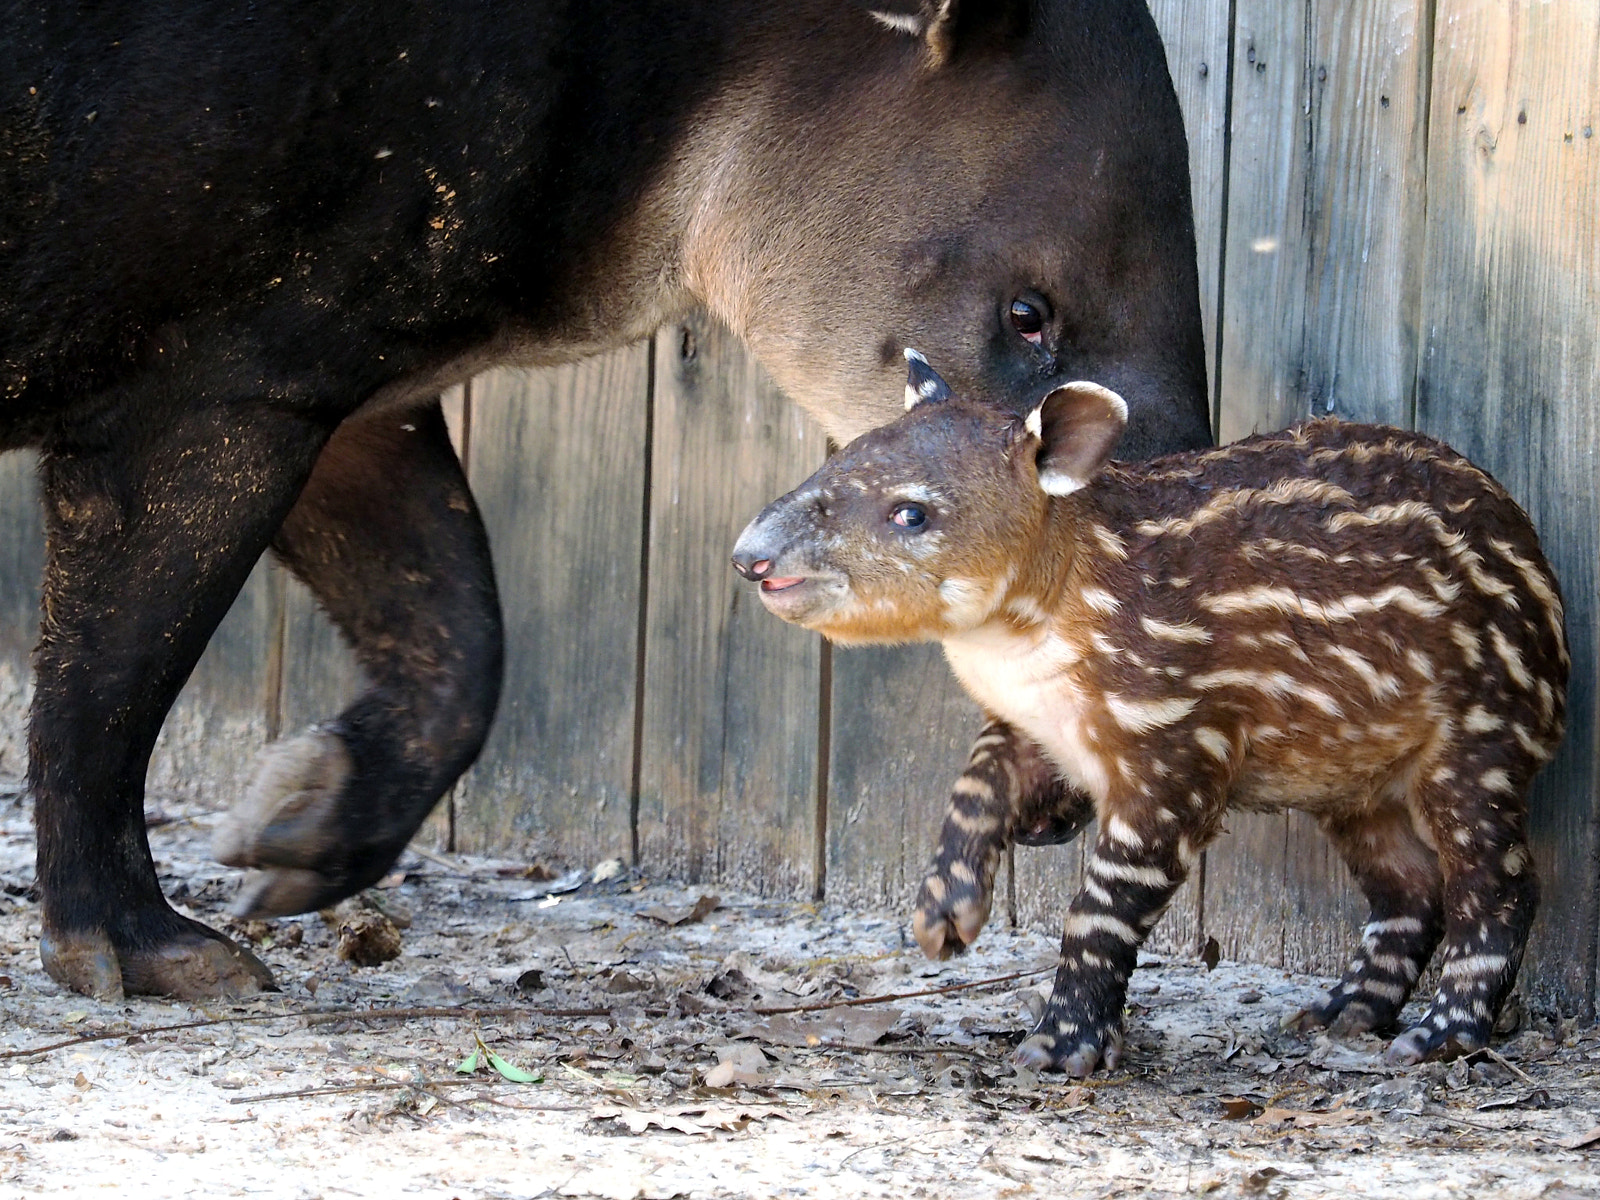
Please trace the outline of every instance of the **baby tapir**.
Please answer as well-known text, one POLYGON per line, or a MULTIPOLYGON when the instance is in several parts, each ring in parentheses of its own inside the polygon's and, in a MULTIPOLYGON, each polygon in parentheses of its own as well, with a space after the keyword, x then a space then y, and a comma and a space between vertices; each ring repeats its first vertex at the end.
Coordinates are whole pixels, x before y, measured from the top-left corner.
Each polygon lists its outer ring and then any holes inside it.
MULTIPOLYGON (((906 416, 849 444, 798 489, 769 505, 738 539, 733 561, 774 613, 846 644, 940 640, 956 675, 984 709, 1037 743, 1056 779, 986 781, 977 760, 959 786, 946 833, 970 832, 978 859, 1017 834, 1099 820, 1083 887, 1070 905, 1053 995, 1018 1061, 1081 1075, 1120 1059, 1125 988, 1142 942, 1230 809, 1309 812, 1338 847, 1370 902, 1371 918, 1344 979, 1302 1022, 1350 1032, 1390 1028, 1437 944, 1445 943, 1438 994, 1422 1020, 1391 1043, 1389 1058, 1403 1064, 1484 1046, 1519 966, 1539 893, 1524 829, 1528 786, 1561 737, 1568 663, 1559 590, 1525 513, 1489 476, 1437 441, 1403 430, 1326 421, 1134 466, 1108 462, 1127 419, 1119 396, 1088 382, 1059 387, 1026 420, 954 397, 912 352, 906 416)), ((956 848, 927 887, 987 898, 983 864, 956 848)), ((977 934, 923 914, 924 948, 977 934)))

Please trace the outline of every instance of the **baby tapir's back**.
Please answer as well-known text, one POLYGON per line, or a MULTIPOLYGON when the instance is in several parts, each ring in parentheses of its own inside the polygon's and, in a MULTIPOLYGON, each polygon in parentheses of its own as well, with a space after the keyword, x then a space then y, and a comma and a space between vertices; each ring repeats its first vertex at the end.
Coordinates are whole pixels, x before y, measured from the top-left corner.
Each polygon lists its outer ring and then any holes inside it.
MULTIPOLYGON (((1075 646, 1077 660, 1055 680, 1075 710, 1081 752, 1099 757, 1109 786, 1146 787, 1143 777, 1213 758, 1230 777, 1229 802, 1246 807, 1289 805, 1321 812, 1414 793, 1458 747, 1506 729, 1483 772, 1504 768, 1506 755, 1543 762, 1560 738, 1566 662, 1559 595, 1526 516, 1496 483, 1460 456, 1432 439, 1395 429, 1322 421, 1204 453, 1169 458, 1144 467, 1110 468, 1076 498, 1090 529, 1060 526, 1081 556, 1079 584, 1052 597, 1014 597, 1013 612, 1053 603, 1051 635, 1075 646)), ((973 666, 958 645, 953 658, 965 675, 973 666)), ((1048 747, 1053 730, 1040 724, 1035 731, 1048 747)))

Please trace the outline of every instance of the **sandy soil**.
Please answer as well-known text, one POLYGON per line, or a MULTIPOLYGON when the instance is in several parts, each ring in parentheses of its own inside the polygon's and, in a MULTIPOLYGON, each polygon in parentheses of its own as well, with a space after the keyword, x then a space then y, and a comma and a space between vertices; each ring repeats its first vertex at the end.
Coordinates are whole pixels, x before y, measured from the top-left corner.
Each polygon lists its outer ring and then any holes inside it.
MULTIPOLYGON (((1013 1070, 1007 1056, 1047 988, 1055 947, 1039 934, 994 928, 967 959, 930 965, 910 945, 903 914, 847 912, 723 893, 714 909, 701 891, 601 870, 544 880, 527 864, 409 854, 387 885, 335 915, 234 927, 273 968, 284 991, 242 1004, 99 1003, 61 990, 38 969, 29 815, 15 788, 0 796, 0 1195, 109 1191, 155 1196, 698 1197, 1328 1196, 1557 1198, 1600 1195, 1600 1034, 1533 1016, 1490 1057, 1399 1072, 1382 1066, 1377 1040, 1345 1044, 1281 1033, 1278 1024, 1326 982, 1236 964, 1145 960, 1131 985, 1129 1051, 1123 1070, 1080 1084, 1013 1070), (339 959, 340 929, 359 926, 368 947, 398 933, 400 956, 373 967, 339 959), (977 984, 957 991, 857 1005, 844 1001, 977 984)), ((210 815, 174 804, 151 836, 166 889, 189 914, 219 924, 237 878, 205 857, 210 815)))

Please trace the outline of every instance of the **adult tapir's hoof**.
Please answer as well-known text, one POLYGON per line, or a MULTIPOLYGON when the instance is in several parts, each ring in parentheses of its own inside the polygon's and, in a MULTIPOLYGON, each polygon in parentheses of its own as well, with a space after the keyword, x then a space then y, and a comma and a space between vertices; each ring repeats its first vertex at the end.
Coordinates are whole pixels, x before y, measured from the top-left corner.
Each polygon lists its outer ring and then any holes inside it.
POLYGON ((276 989, 270 970, 256 957, 222 935, 198 923, 170 914, 173 925, 157 940, 118 947, 104 931, 47 932, 41 937, 41 962, 48 976, 74 991, 104 999, 119 999, 126 995, 159 995, 181 1000, 236 998, 276 989))
POLYGON ((344 740, 329 730, 313 729, 268 748, 247 797, 219 823, 213 837, 213 857, 227 865, 258 868, 245 881, 232 909, 236 915, 251 917, 290 915, 332 905, 350 892, 343 879, 317 866, 343 860, 342 798, 354 768, 344 740))

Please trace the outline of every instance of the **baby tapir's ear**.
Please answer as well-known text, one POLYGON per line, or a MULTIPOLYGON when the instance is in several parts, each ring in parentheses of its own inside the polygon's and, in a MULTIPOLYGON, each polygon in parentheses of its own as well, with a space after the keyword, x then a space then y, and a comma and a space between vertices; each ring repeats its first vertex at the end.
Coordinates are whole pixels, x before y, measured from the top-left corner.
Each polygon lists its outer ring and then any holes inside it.
POLYGON ((919 403, 944 401, 952 396, 951 390, 942 378, 936 373, 922 354, 911 347, 905 347, 904 352, 908 368, 908 375, 904 398, 905 407, 908 412, 919 403))
POLYGON ((868 14, 883 27, 923 40, 929 65, 936 68, 944 65, 962 42, 976 39, 985 33, 994 32, 1011 35, 1021 33, 1026 27, 1027 6, 1020 0, 923 0, 884 0, 869 5, 868 14))
POLYGON ((1050 495, 1065 496, 1082 488, 1105 465, 1126 429, 1128 417, 1126 403, 1119 395, 1099 385, 1080 381, 1066 384, 1052 391, 1026 419, 1027 428, 1041 443, 1036 459, 1040 488, 1050 495))

